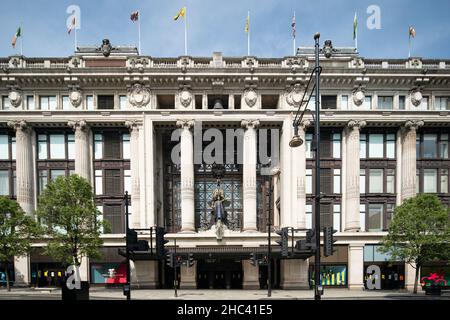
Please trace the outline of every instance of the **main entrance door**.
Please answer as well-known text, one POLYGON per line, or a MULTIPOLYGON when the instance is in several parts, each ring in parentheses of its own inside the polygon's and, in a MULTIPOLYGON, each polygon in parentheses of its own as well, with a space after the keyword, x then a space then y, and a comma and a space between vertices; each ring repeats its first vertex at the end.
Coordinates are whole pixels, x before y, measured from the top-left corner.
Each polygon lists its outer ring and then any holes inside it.
POLYGON ((197 263, 197 289, 242 289, 243 272, 242 268, 242 264, 240 260, 218 259, 209 259, 205 260, 199 260, 197 263))

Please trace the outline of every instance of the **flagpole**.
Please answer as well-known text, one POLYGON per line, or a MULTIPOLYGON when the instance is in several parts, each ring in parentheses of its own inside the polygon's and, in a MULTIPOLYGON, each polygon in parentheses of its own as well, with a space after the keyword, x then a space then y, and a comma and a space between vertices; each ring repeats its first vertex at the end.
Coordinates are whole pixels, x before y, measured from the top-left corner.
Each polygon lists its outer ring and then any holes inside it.
POLYGON ((409 33, 409 38, 408 53, 408 58, 412 57, 411 56, 411 36, 409 33))
POLYGON ((248 33, 247 31, 248 37, 248 54, 246 55, 250 56, 250 11, 248 11, 248 15, 247 19, 248 23, 248 33))
MULTIPOLYGON (((293 56, 297 55, 296 54, 296 35, 294 32, 293 37, 293 56)), ((296 29, 296 21, 295 10, 294 12, 294 17, 295 27, 296 29)))
POLYGON ((138 19, 138 43, 139 53, 137 54, 142 55, 141 48, 141 21, 142 15, 141 17, 141 13, 139 10, 138 19))
POLYGON ((77 29, 75 24, 74 29, 74 52, 78 51, 77 50, 77 29))
POLYGON ((21 30, 20 43, 20 55, 23 56, 23 33, 22 29, 23 23, 22 20, 20 24, 21 28, 20 26, 21 30))
POLYGON ((187 56, 188 55, 187 50, 187 8, 185 14, 185 15, 184 19, 185 17, 185 56, 187 56))

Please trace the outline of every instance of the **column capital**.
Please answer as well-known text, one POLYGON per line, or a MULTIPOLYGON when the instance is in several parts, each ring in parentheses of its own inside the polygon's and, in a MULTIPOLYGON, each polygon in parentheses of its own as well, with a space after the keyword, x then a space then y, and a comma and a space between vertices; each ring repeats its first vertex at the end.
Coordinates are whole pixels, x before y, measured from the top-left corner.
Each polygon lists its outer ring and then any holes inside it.
POLYGON ((420 127, 424 125, 424 121, 420 120, 407 120, 404 125, 404 128, 408 130, 413 130, 415 131, 420 127))
POLYGON ((347 127, 354 130, 359 130, 367 125, 366 121, 362 120, 351 120, 347 122, 347 127))
POLYGON ((80 130, 83 131, 87 129, 88 129, 88 125, 86 121, 84 120, 71 120, 67 122, 68 126, 72 128, 72 129, 76 131, 80 130))
POLYGON ((241 123, 241 127, 245 129, 255 129, 260 126, 260 121, 258 120, 242 120, 241 123))
POLYGON ((30 125, 24 120, 11 120, 7 122, 7 125, 12 128, 16 131, 26 131, 30 129, 30 125))
POLYGON ((141 121, 135 120, 127 120, 126 122, 125 120, 125 125, 128 129, 129 127, 130 132, 137 131, 139 130, 140 122, 141 121))
POLYGON ((194 120, 177 120, 176 125, 179 128, 188 129, 188 130, 192 128, 194 126, 195 122, 194 120))

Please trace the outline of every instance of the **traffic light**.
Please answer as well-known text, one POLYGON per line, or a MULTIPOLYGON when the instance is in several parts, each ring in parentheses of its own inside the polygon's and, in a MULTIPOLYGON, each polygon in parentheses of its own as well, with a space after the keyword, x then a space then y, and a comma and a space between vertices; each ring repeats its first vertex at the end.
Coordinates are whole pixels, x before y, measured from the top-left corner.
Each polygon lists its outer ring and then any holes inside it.
POLYGON ((132 250, 137 246, 138 242, 138 237, 137 232, 133 229, 128 229, 127 232, 127 237, 128 249, 131 250, 132 250))
POLYGON ((163 259, 166 254, 166 250, 164 248, 165 244, 170 241, 165 239, 164 240, 164 235, 167 233, 163 227, 156 227, 156 254, 159 259, 163 259))
POLYGON ((287 227, 285 227, 280 230, 276 231, 277 234, 280 235, 281 239, 276 241, 281 247, 281 254, 283 257, 287 257, 289 255, 288 240, 288 236, 289 228, 287 227))
POLYGON ((316 248, 316 245, 315 230, 313 229, 308 229, 306 232, 306 246, 313 250, 317 249, 316 248))
POLYGON ((263 259, 259 261, 259 264, 262 265, 268 265, 268 258, 266 254, 264 257, 263 255, 263 259))
POLYGON ((192 267, 193 266, 195 262, 194 263, 194 258, 192 253, 190 253, 188 254, 187 265, 188 267, 192 267))
POLYGON ((172 268, 174 268, 174 253, 167 253, 166 256, 166 265, 172 268))
POLYGON ((256 266, 258 262, 256 256, 256 254, 252 252, 251 254, 250 252, 250 261, 251 265, 256 266))
POLYGON ((327 257, 333 255, 333 245, 335 241, 333 239, 333 234, 337 232, 337 231, 332 228, 334 227, 325 227, 323 228, 324 238, 324 256, 327 257))
POLYGON ((174 266, 177 267, 181 266, 183 262, 183 260, 181 256, 179 255, 175 257, 175 261, 174 266))

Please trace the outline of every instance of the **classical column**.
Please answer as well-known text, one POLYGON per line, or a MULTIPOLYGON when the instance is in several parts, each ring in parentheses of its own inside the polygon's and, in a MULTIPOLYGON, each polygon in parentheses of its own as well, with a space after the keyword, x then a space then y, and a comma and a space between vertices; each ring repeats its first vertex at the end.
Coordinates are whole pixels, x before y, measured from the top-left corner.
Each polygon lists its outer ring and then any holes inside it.
POLYGON ((185 265, 181 265, 180 270, 181 275, 180 288, 183 289, 196 289, 197 287, 197 266, 195 262, 194 265, 190 267, 189 267, 185 265))
POLYGON ((259 125, 259 120, 242 120, 241 125, 245 130, 243 144, 243 215, 243 231, 257 231, 257 209, 256 196, 257 192, 256 187, 256 176, 257 154, 257 138, 256 129, 259 125))
POLYGON ((130 160, 131 182, 131 190, 127 190, 131 195, 131 224, 132 228, 140 228, 140 197, 139 164, 139 135, 140 123, 134 119, 130 121, 126 121, 125 124, 130 130, 130 160))
POLYGON ((304 142, 302 145, 296 148, 291 148, 293 164, 292 165, 292 175, 293 179, 291 180, 293 184, 292 189, 293 193, 292 200, 292 208, 296 208, 291 211, 291 220, 293 223, 295 228, 306 228, 306 215, 305 211, 306 203, 306 191, 305 187, 306 165, 306 148, 305 129, 312 123, 308 120, 304 120, 300 123, 299 130, 299 136, 304 142))
POLYGON ((348 253, 348 285, 349 289, 357 289, 362 290, 364 287, 363 279, 364 275, 364 244, 352 243, 348 247, 349 252, 348 253))
POLYGON ((243 276, 243 289, 246 290, 253 290, 258 289, 260 288, 259 277, 259 268, 258 266, 254 266, 252 265, 250 260, 242 260, 243 276))
POLYGON ((89 126, 87 125, 86 121, 82 120, 76 120, 74 121, 69 121, 68 126, 72 127, 75 132, 75 173, 91 182, 91 175, 90 171, 91 167, 90 146, 89 140, 90 132, 89 126))
POLYGON ((31 215, 34 210, 34 178, 33 169, 34 167, 32 149, 32 130, 24 120, 8 121, 8 126, 12 127, 16 132, 16 177, 17 199, 18 202, 26 213, 31 215))
POLYGON ((420 120, 416 121, 408 120, 402 129, 403 132, 402 137, 401 180, 401 197, 402 201, 415 196, 416 192, 416 131, 419 127, 423 126, 424 122, 420 120))
POLYGON ((195 232, 195 216, 194 193, 194 174, 193 151, 193 134, 191 131, 194 125, 194 120, 189 120, 187 121, 177 121, 176 126, 182 129, 181 136, 181 165, 180 167, 181 175, 181 232, 195 232))
POLYGON ((350 120, 347 125, 346 154, 346 182, 345 189, 346 187, 345 198, 346 215, 345 224, 345 231, 360 231, 360 188, 359 184, 360 178, 360 129, 366 125, 365 121, 350 120))

